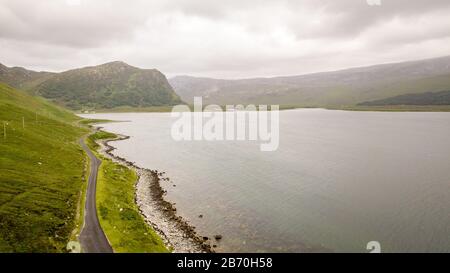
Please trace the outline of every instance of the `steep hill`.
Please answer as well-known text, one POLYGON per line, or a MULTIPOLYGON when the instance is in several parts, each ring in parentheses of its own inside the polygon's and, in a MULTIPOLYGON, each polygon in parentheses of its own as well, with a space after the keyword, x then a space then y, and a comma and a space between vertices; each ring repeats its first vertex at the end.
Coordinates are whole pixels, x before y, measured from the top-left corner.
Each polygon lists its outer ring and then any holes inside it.
POLYGON ((171 84, 184 101, 192 102, 194 96, 202 96, 207 103, 228 104, 247 103, 253 103, 310 106, 330 106, 353 105, 367 101, 376 100, 403 94, 414 93, 432 92, 450 89, 450 56, 439 58, 399 63, 378 65, 374 66, 348 69, 339 71, 319 73, 297 76, 232 80, 222 80, 206 78, 198 78, 186 76, 180 76, 169 79, 171 84))
POLYGON ((85 157, 76 140, 88 131, 72 124, 79 118, 67 111, 51 104, 40 98, 33 97, 4 84, 0 84, 0 167, 1 171, 0 180, 0 252, 64 252, 67 244, 77 223, 77 208, 80 202, 80 196, 83 183, 86 164, 85 157))
POLYGON ((72 109, 78 110, 84 108, 112 108, 121 106, 142 107, 152 106, 173 105, 182 102, 175 93, 163 74, 157 70, 141 69, 130 66, 122 62, 113 62, 97 66, 77 69, 57 74, 31 89, 36 94, 53 100, 72 109))
POLYGON ((2 66, 0 72, 0 80, 11 85, 28 91, 33 94, 42 96, 59 104, 70 108, 74 110, 108 108, 121 107, 142 107, 172 105, 181 103, 180 98, 175 93, 164 75, 156 69, 141 69, 134 67, 122 62, 112 62, 103 65, 81 68, 59 73, 37 72, 32 71, 21 68, 9 68, 2 66))

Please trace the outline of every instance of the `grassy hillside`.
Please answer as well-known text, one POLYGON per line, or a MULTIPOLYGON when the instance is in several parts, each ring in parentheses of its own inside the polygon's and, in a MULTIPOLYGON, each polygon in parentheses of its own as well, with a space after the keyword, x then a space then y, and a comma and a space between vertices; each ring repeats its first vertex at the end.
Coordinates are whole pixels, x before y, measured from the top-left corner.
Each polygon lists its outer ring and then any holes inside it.
POLYGON ((366 101, 377 100, 399 95, 413 93, 433 92, 450 89, 450 57, 442 57, 433 59, 348 69, 339 71, 327 72, 296 76, 229 80, 224 80, 183 76, 175 77, 168 80, 184 101, 191 104, 194 96, 202 96, 206 104, 212 103, 221 105, 230 104, 266 104, 295 105, 305 107, 333 107, 352 106, 366 101))
POLYGON ((408 94, 397 96, 392 97, 380 100, 370 101, 358 104, 364 106, 373 106, 396 105, 450 105, 450 91, 443 91, 439 92, 432 92, 420 93, 408 94))
POLYGON ((27 94, 0 83, 0 170, 0 252, 64 252, 67 244, 76 225, 77 208, 80 202, 81 190, 85 179, 86 157, 76 141, 88 131, 72 125, 78 118, 71 113, 52 105, 44 100, 27 95, 27 94), (6 138, 3 134, 4 125, 6 129, 6 138))
POLYGON ((48 78, 53 75, 53 73, 47 72, 39 72, 28 70, 24 68, 20 67, 12 67, 10 68, 0 63, 0 81, 16 88, 20 88, 21 89, 25 88, 31 84, 36 84, 48 78))
POLYGON ((121 62, 114 62, 103 65, 72 70, 57 74, 39 83, 26 87, 33 93, 52 100, 60 104, 75 110, 89 110, 106 109, 124 106, 133 107, 146 107, 153 106, 174 105, 182 102, 175 93, 165 77, 161 72, 153 69, 141 69, 133 67, 121 62))
POLYGON ((132 109, 175 105, 181 103, 179 96, 175 93, 164 75, 156 69, 141 69, 122 62, 110 62, 102 65, 75 69, 60 73, 37 72, 18 67, 6 67, 0 63, 0 81, 29 92, 46 98, 55 102, 60 105, 76 110, 94 110, 120 108, 132 109))

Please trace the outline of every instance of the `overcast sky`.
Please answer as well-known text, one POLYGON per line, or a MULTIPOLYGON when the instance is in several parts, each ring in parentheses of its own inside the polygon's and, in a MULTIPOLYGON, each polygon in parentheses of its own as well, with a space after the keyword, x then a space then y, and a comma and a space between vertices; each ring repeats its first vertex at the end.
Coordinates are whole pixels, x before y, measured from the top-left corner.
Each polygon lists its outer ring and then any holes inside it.
POLYGON ((205 76, 220 78, 242 78, 264 76, 291 75, 381 63, 402 61, 450 55, 450 0, 381 0, 381 6, 368 5, 366 0, 219 0, 0 0, 0 63, 10 66, 20 66, 37 70, 62 71, 82 66, 95 65, 119 59, 140 68, 157 68, 168 76, 183 75, 205 76))

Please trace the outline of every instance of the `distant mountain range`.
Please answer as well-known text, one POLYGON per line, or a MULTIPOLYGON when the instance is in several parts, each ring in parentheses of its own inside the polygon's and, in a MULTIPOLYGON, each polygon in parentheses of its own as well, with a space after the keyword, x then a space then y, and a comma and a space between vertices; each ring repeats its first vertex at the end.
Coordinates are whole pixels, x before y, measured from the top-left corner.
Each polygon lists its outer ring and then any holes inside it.
POLYGON ((152 106, 175 105, 182 102, 179 97, 174 91, 163 74, 156 69, 140 69, 121 62, 113 62, 101 65, 76 69, 60 73, 38 72, 16 67, 10 68, 0 64, 0 81, 33 94, 42 96, 59 104, 75 110, 90 109, 105 109, 124 106, 133 107, 147 107, 152 106))
POLYGON ((271 104, 290 105, 310 107, 334 107, 356 105, 367 101, 378 100, 400 95, 417 93, 436 92, 444 90, 450 90, 450 56, 438 58, 423 60, 348 69, 339 71, 318 73, 298 76, 229 80, 206 78, 199 78, 187 76, 179 76, 169 79, 171 85, 184 101, 191 103, 194 96, 202 96, 206 103, 225 104, 271 104))
MULTIPOLYGON (((401 103, 407 97, 406 106, 411 99, 416 103, 426 103, 432 100, 435 106, 436 100, 443 97, 429 94, 450 90, 450 56, 439 58, 348 69, 339 71, 327 72, 296 76, 244 79, 232 80, 178 76, 167 80, 162 73, 154 69, 142 69, 131 66, 123 62, 112 62, 101 65, 76 69, 60 73, 38 72, 18 67, 7 67, 0 64, 0 81, 12 86, 46 98, 74 110, 84 110, 107 109, 124 107, 139 108, 175 105, 185 102, 192 103, 194 96, 201 96, 206 104, 276 104, 287 106, 310 107, 336 107, 360 105, 369 106, 382 103, 401 103)), ((440 105, 450 103, 443 101, 440 105)))

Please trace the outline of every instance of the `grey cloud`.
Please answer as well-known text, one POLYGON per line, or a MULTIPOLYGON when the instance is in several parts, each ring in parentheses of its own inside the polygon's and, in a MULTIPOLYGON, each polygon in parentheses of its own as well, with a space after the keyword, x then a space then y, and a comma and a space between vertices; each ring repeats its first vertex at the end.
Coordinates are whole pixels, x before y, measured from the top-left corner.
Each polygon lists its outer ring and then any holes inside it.
POLYGON ((326 16, 322 28, 310 30, 294 23, 292 26, 298 30, 296 32, 300 38, 334 37, 338 37, 342 36, 348 38, 354 37, 360 34, 370 27, 397 18, 409 18, 439 11, 450 9, 450 1, 444 0, 422 1, 400 0, 381 0, 382 5, 378 6, 369 6, 365 0, 341 0, 337 1, 319 0, 308 0, 306 5, 301 5, 299 1, 287 1, 291 3, 295 2, 294 9, 300 10, 307 5, 309 11, 313 12, 322 11, 326 16))
POLYGON ((297 74, 384 62, 450 55, 448 44, 450 33, 450 0, 382 0, 382 6, 369 6, 365 0, 236 0, 219 1, 205 0, 80 0, 82 5, 68 5, 68 0, 0 0, 0 62, 8 64, 53 71, 58 71, 120 59, 133 65, 148 68, 157 68, 170 75, 187 74, 221 77, 246 77, 297 74))
POLYGON ((148 14, 139 8, 139 6, 123 6, 125 1, 105 1, 101 0, 91 1, 83 0, 82 5, 68 5, 65 0, 51 1, 13 0, 15 1, 2 1, 0 8, 0 37, 6 39, 19 40, 21 41, 28 40, 36 42, 83 48, 99 46, 115 39, 128 39, 132 38, 132 30, 145 22, 148 14))

